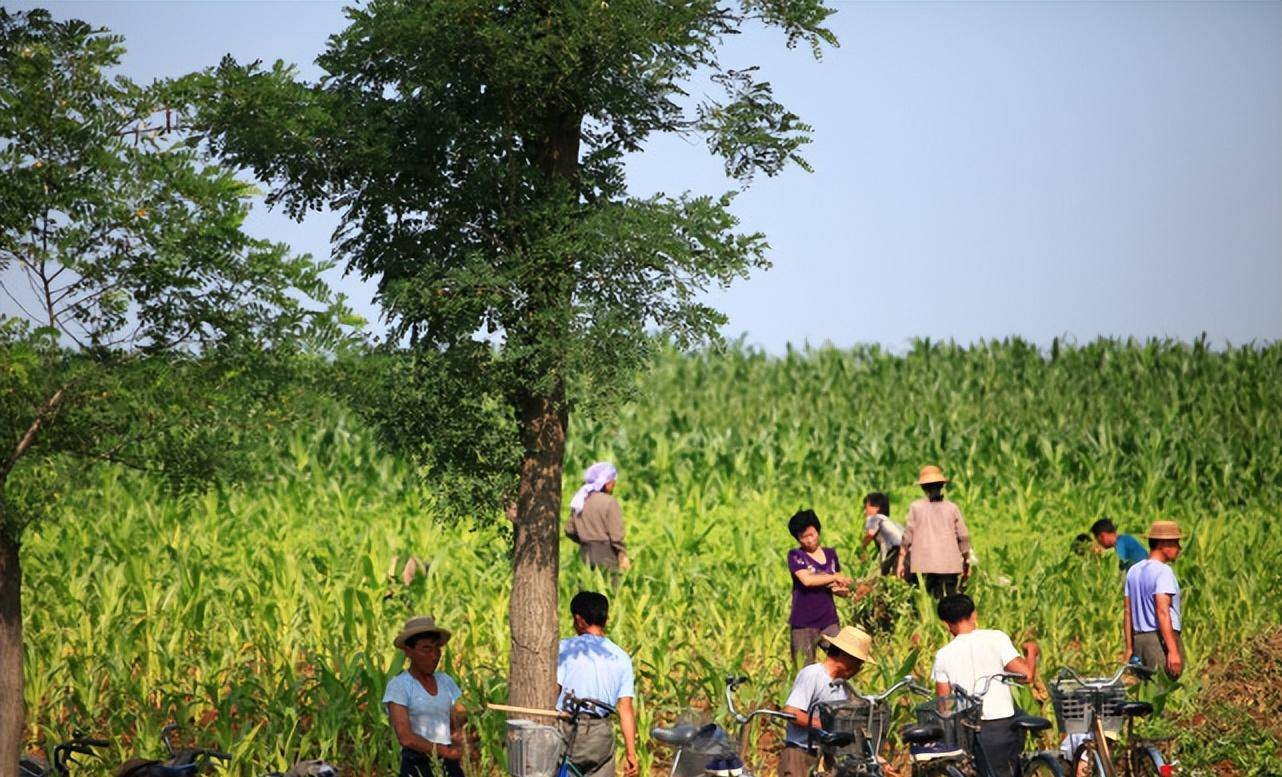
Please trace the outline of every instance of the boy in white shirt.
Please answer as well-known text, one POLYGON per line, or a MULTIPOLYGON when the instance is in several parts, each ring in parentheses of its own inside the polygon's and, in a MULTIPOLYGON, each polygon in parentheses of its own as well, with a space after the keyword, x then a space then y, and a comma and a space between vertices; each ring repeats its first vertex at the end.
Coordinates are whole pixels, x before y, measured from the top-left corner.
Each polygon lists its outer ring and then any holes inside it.
MULTIPOLYGON (((978 618, 974 603, 968 595, 954 594, 941 598, 936 612, 954 638, 936 653, 932 674, 939 697, 949 695, 955 685, 974 695, 983 684, 985 678, 1005 671, 1024 675, 1024 682, 1031 682, 1035 677, 1038 648, 1032 641, 1024 643, 1025 654, 1020 655, 1005 632, 978 628, 978 618)), ((1023 744, 1023 734, 1012 727, 1016 711, 1010 689, 998 679, 989 683, 983 699, 983 707, 977 741, 980 757, 984 759, 995 777, 1011 777, 1018 773, 1018 760, 1023 744)))

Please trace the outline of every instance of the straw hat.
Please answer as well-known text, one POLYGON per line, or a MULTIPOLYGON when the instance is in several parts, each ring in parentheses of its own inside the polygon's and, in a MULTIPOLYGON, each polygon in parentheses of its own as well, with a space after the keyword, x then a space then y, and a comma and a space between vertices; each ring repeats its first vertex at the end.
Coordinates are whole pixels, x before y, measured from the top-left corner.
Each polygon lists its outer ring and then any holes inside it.
POLYGON ((830 645, 867 663, 874 664, 878 663, 871 656, 872 637, 858 627, 846 626, 835 636, 825 636, 820 639, 820 644, 826 647, 830 645))
POLYGON ((451 632, 437 625, 431 616, 414 616, 407 620, 401 630, 394 640, 395 647, 404 648, 407 641, 418 634, 433 633, 438 636, 438 644, 443 645, 449 640, 451 632))
POLYGON ((936 483, 945 483, 949 482, 939 467, 935 465, 927 465, 921 469, 917 485, 922 485, 936 483))
POLYGON ((1178 525, 1175 521, 1163 520, 1159 520, 1152 523, 1147 534, 1147 538, 1151 540, 1180 540, 1186 536, 1182 534, 1178 525))

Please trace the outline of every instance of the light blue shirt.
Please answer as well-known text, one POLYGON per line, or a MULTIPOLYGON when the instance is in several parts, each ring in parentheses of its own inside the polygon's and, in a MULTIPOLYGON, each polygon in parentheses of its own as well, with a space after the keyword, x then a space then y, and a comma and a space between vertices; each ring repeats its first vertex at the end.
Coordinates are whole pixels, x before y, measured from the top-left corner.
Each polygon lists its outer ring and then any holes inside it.
POLYGON ((628 654, 606 637, 586 634, 561 640, 558 657, 557 680, 562 689, 557 701, 557 708, 561 709, 567 693, 572 692, 577 698, 591 698, 616 706, 619 699, 634 697, 634 674, 632 662, 628 654))
POLYGON ((385 707, 392 702, 407 708, 411 728, 416 735, 435 743, 445 745, 451 744, 450 712, 461 696, 461 690, 450 676, 441 672, 433 673, 437 683, 436 695, 429 694, 418 680, 406 671, 394 677, 389 683, 382 700, 385 707))
POLYGON ((1132 633, 1158 631, 1156 615, 1155 598, 1156 594, 1169 594, 1172 598, 1170 613, 1173 630, 1181 631, 1180 588, 1170 565, 1147 558, 1130 567, 1126 574, 1124 589, 1129 601, 1132 633))
MULTIPOLYGON (((815 703, 831 701, 839 702, 848 700, 849 696, 845 684, 839 682, 835 685, 823 662, 808 665, 800 670, 784 705, 808 712, 815 703)), ((789 721, 785 741, 801 747, 808 746, 808 733, 806 729, 789 721)))

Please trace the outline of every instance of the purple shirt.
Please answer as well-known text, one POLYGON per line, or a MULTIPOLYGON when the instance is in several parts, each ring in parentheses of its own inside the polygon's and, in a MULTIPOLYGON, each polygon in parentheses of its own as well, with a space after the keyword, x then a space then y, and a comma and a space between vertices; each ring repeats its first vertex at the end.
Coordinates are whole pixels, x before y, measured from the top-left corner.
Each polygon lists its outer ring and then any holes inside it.
POLYGON ((816 561, 799 546, 788 552, 787 561, 792 581, 792 605, 790 624, 792 628, 822 628, 838 623, 837 612, 832 593, 826 586, 816 587, 805 587, 797 578, 796 571, 807 570, 819 574, 833 574, 840 571, 840 565, 835 548, 823 548, 826 560, 822 563, 816 561))

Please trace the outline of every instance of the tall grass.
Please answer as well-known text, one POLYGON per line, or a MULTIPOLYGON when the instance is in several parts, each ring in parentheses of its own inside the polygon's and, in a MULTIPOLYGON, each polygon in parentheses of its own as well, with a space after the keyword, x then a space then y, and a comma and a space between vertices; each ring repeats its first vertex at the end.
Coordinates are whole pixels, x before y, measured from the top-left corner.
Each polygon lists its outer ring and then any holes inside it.
MULTIPOLYGON (((730 670, 751 674, 755 701, 782 701, 788 689, 786 519, 798 507, 813 506, 824 520, 823 541, 837 546, 848 568, 870 573, 874 560, 856 550, 863 493, 887 490, 901 519, 919 466, 938 462, 955 481, 950 494, 965 512, 981 560, 972 588, 986 625, 1039 636, 1048 664, 1103 668, 1121 651, 1120 580, 1112 558, 1082 558, 1069 553, 1071 537, 1104 513, 1134 533, 1158 517, 1175 518, 1192 533, 1176 569, 1184 588, 1189 681, 1171 698, 1176 711, 1192 697, 1204 662, 1279 620, 1282 560, 1282 346, 1211 352, 1198 345, 1102 341, 1046 355, 1016 340, 968 349, 922 342, 902 357, 875 349, 791 351, 778 359, 742 349, 689 357, 666 354, 643 380, 643 398, 607 419, 573 422, 568 483, 594 458, 615 459, 635 566, 612 599, 611 632, 637 663, 641 729, 692 704, 717 706, 721 677, 730 670)), ((109 468, 67 502, 63 518, 31 532, 24 546, 29 737, 45 747, 74 724, 117 738, 112 763, 135 751, 155 753, 160 728, 171 719, 186 723, 191 738, 220 743, 238 756, 229 773, 248 775, 282 767, 298 756, 330 758, 359 774, 390 773, 396 747, 378 700, 401 660, 389 641, 408 612, 429 612, 456 630, 443 659, 475 709, 506 696, 508 556, 500 524, 478 516, 477 526, 439 526, 419 497, 413 467, 379 452, 351 418, 341 415, 284 436, 278 451, 264 451, 264 478, 248 487, 175 500, 145 478, 109 468), (406 587, 386 579, 389 560, 413 553, 427 562, 427 574, 406 587)), ((869 689, 886 684, 906 660, 921 675, 947 636, 919 600, 876 639, 885 661, 858 678, 869 689)), ((561 595, 609 583, 579 566, 568 541, 562 547, 561 595)), ((496 770, 502 719, 478 712, 486 770, 496 770)), ((661 755, 643 746, 643 767, 661 755)))

